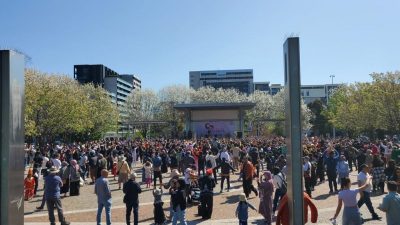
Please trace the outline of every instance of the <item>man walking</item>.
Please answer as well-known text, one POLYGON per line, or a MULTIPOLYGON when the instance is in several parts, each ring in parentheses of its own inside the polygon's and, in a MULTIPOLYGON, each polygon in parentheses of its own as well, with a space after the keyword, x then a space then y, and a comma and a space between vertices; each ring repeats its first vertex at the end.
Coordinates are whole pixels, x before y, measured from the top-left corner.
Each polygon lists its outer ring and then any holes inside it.
POLYGON ((62 207, 60 193, 60 188, 63 184, 61 178, 57 175, 59 171, 58 170, 55 166, 51 167, 49 171, 49 175, 45 177, 45 187, 44 193, 46 201, 48 212, 50 223, 51 225, 55 225, 54 208, 57 208, 58 216, 59 220, 62 225, 69 225, 70 223, 65 220, 62 207))
POLYGON ((130 215, 133 209, 134 225, 138 225, 138 216, 139 200, 138 196, 142 191, 139 184, 135 181, 136 177, 136 173, 131 173, 130 178, 127 182, 123 184, 123 192, 125 195, 123 200, 126 205, 126 224, 128 225, 132 224, 130 222, 130 215))
POLYGON ((104 168, 101 172, 101 176, 100 177, 96 179, 95 186, 95 193, 97 196, 98 202, 97 221, 97 225, 101 225, 101 216, 103 208, 104 207, 105 208, 107 225, 111 225, 111 203, 112 205, 111 198, 111 192, 109 187, 109 183, 107 179, 108 175, 108 171, 104 168))
POLYGON ((329 194, 332 194, 333 192, 333 187, 336 193, 338 191, 337 184, 337 170, 336 170, 339 157, 339 153, 332 147, 330 147, 329 151, 329 155, 325 160, 327 176, 328 176, 329 187, 330 191, 329 194))
MULTIPOLYGON (((360 198, 358 202, 358 208, 362 208, 361 207, 364 203, 366 204, 368 209, 372 216, 372 219, 375 220, 379 220, 381 217, 378 216, 374 210, 370 197, 371 189, 371 184, 369 184, 367 188, 364 191, 360 192, 361 197, 360 198)), ((370 179, 368 179, 370 176, 371 175, 367 172, 369 171, 369 166, 365 164, 363 164, 360 169, 361 169, 361 172, 359 173, 357 178, 359 187, 363 186, 367 181, 370 182, 370 179)))

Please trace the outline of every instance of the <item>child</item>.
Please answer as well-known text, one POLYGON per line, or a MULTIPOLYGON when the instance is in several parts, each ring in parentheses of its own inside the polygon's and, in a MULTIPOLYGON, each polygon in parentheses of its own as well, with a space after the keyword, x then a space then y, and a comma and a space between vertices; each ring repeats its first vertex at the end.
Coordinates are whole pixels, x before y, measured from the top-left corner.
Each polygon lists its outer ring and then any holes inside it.
POLYGON ((24 182, 25 196, 25 200, 29 200, 33 198, 34 196, 35 180, 33 176, 33 171, 31 167, 28 171, 27 177, 25 178, 24 182))
POLYGON ((144 166, 145 174, 145 176, 146 188, 150 188, 151 187, 152 177, 152 164, 148 161, 147 161, 144 166))
POLYGON ((116 178, 117 174, 118 176, 117 171, 117 161, 115 159, 117 158, 113 159, 112 172, 112 173, 114 177, 113 179, 115 182, 116 178))
POLYGON ((246 196, 243 192, 239 197, 240 197, 240 201, 237 207, 235 214, 236 218, 237 216, 239 220, 239 225, 247 225, 248 215, 248 209, 249 207, 257 211, 255 207, 248 202, 247 201, 246 196))
POLYGON ((154 213, 155 225, 160 225, 164 224, 166 220, 163 208, 163 204, 162 197, 163 192, 162 189, 155 189, 153 190, 154 202, 154 213))

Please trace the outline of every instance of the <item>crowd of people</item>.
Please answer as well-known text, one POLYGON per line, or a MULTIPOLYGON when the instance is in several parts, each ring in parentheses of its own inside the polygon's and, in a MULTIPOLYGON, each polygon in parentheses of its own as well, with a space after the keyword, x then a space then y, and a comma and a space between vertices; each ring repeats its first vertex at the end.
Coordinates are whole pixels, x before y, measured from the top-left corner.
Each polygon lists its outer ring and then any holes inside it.
MULTIPOLYGON (((54 208, 58 209, 58 216, 61 224, 69 224, 63 217, 61 197, 80 195, 80 187, 85 184, 93 185, 98 199, 97 224, 100 224, 102 210, 105 209, 107 224, 111 224, 111 193, 108 179, 117 179, 118 185, 125 195, 123 200, 126 205, 126 223, 131 224, 130 216, 133 210, 133 224, 138 224, 139 219, 138 206, 142 188, 153 188, 155 224, 163 224, 169 219, 174 224, 186 224, 186 208, 192 206, 195 201, 199 201, 198 214, 204 219, 212 218, 214 191, 222 192, 231 190, 231 174, 237 173, 242 183, 243 192, 240 196, 236 212, 240 224, 247 224, 249 208, 256 209, 246 200, 253 193, 260 199, 257 211, 262 215, 266 224, 271 224, 275 214, 277 224, 288 224, 287 207, 286 153, 285 139, 281 137, 249 138, 240 139, 204 138, 196 140, 158 139, 143 139, 131 140, 115 139, 78 143, 50 145, 35 147, 27 144, 25 160, 29 168, 25 184, 25 199, 30 200, 36 195, 40 176, 44 176, 44 193, 39 210, 43 208, 46 202, 51 224, 55 224, 54 208), (164 204, 162 197, 164 192, 170 193, 169 215, 164 215, 164 204), (141 167, 141 173, 133 172, 137 167, 141 167)), ((387 220, 400 221, 399 215, 391 213, 394 209, 400 210, 400 143, 396 138, 374 141, 366 139, 353 139, 345 138, 326 140, 315 137, 303 139, 303 168, 304 198, 312 213, 311 222, 317 222, 318 212, 312 201, 312 192, 317 185, 322 185, 327 178, 330 195, 338 194, 339 203, 337 211, 332 219, 336 219, 344 203, 343 221, 349 221, 342 224, 350 224, 356 214, 358 219, 354 224, 362 221, 359 209, 365 203, 371 213, 373 219, 380 219, 371 203, 370 194, 384 194, 385 181, 388 185, 390 198, 386 197, 379 209, 387 213, 387 220), (357 182, 360 188, 352 189, 349 175, 352 170, 358 170, 357 182), (356 194, 360 192, 360 200, 356 200, 356 194)))

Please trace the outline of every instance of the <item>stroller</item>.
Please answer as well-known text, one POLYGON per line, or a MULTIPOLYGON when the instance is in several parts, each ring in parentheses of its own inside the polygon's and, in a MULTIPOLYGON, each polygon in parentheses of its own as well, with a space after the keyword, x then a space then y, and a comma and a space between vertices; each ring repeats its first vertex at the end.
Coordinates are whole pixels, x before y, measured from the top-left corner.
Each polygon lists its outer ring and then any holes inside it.
POLYGON ((198 178, 197 174, 191 173, 190 176, 190 183, 189 194, 189 198, 191 203, 197 203, 197 205, 200 201, 200 189, 199 185, 198 178))

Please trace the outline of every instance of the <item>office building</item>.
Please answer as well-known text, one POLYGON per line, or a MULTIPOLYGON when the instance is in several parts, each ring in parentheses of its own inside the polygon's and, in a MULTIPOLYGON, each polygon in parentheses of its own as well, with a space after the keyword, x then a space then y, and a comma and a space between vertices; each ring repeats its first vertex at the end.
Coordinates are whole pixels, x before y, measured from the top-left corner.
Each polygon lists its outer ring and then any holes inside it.
POLYGON ((133 87, 133 90, 140 90, 141 88, 141 82, 140 78, 136 75, 130 74, 124 74, 120 75, 120 77, 121 78, 130 83, 132 83, 133 87))
POLYGON ((124 131, 128 127, 122 122, 127 116, 124 107, 126 103, 127 98, 131 92, 135 89, 141 89, 141 82, 139 78, 135 75, 120 75, 116 72, 109 68, 105 66, 100 64, 94 65, 74 65, 74 77, 79 83, 83 84, 92 83, 96 86, 99 86, 103 88, 108 92, 112 102, 116 104, 118 108, 120 116, 120 130, 124 131))
POLYGON ((301 95, 306 105, 316 100, 320 100, 325 104, 327 104, 329 96, 332 94, 333 89, 337 88, 341 85, 337 84, 327 84, 323 85, 301 85, 301 95))
POLYGON ((254 82, 254 91, 260 91, 266 93, 270 93, 270 82, 254 82))
POLYGON ((279 84, 272 84, 270 85, 270 89, 269 93, 272 95, 274 95, 278 93, 279 92, 281 92, 279 91, 285 87, 279 84))
POLYGON ((219 88, 228 89, 235 89, 243 93, 249 94, 253 93, 254 88, 253 79, 253 69, 240 69, 236 70, 222 70, 200 71, 189 71, 189 79, 190 87, 196 90, 202 87, 208 86, 213 87, 217 89, 219 88))

